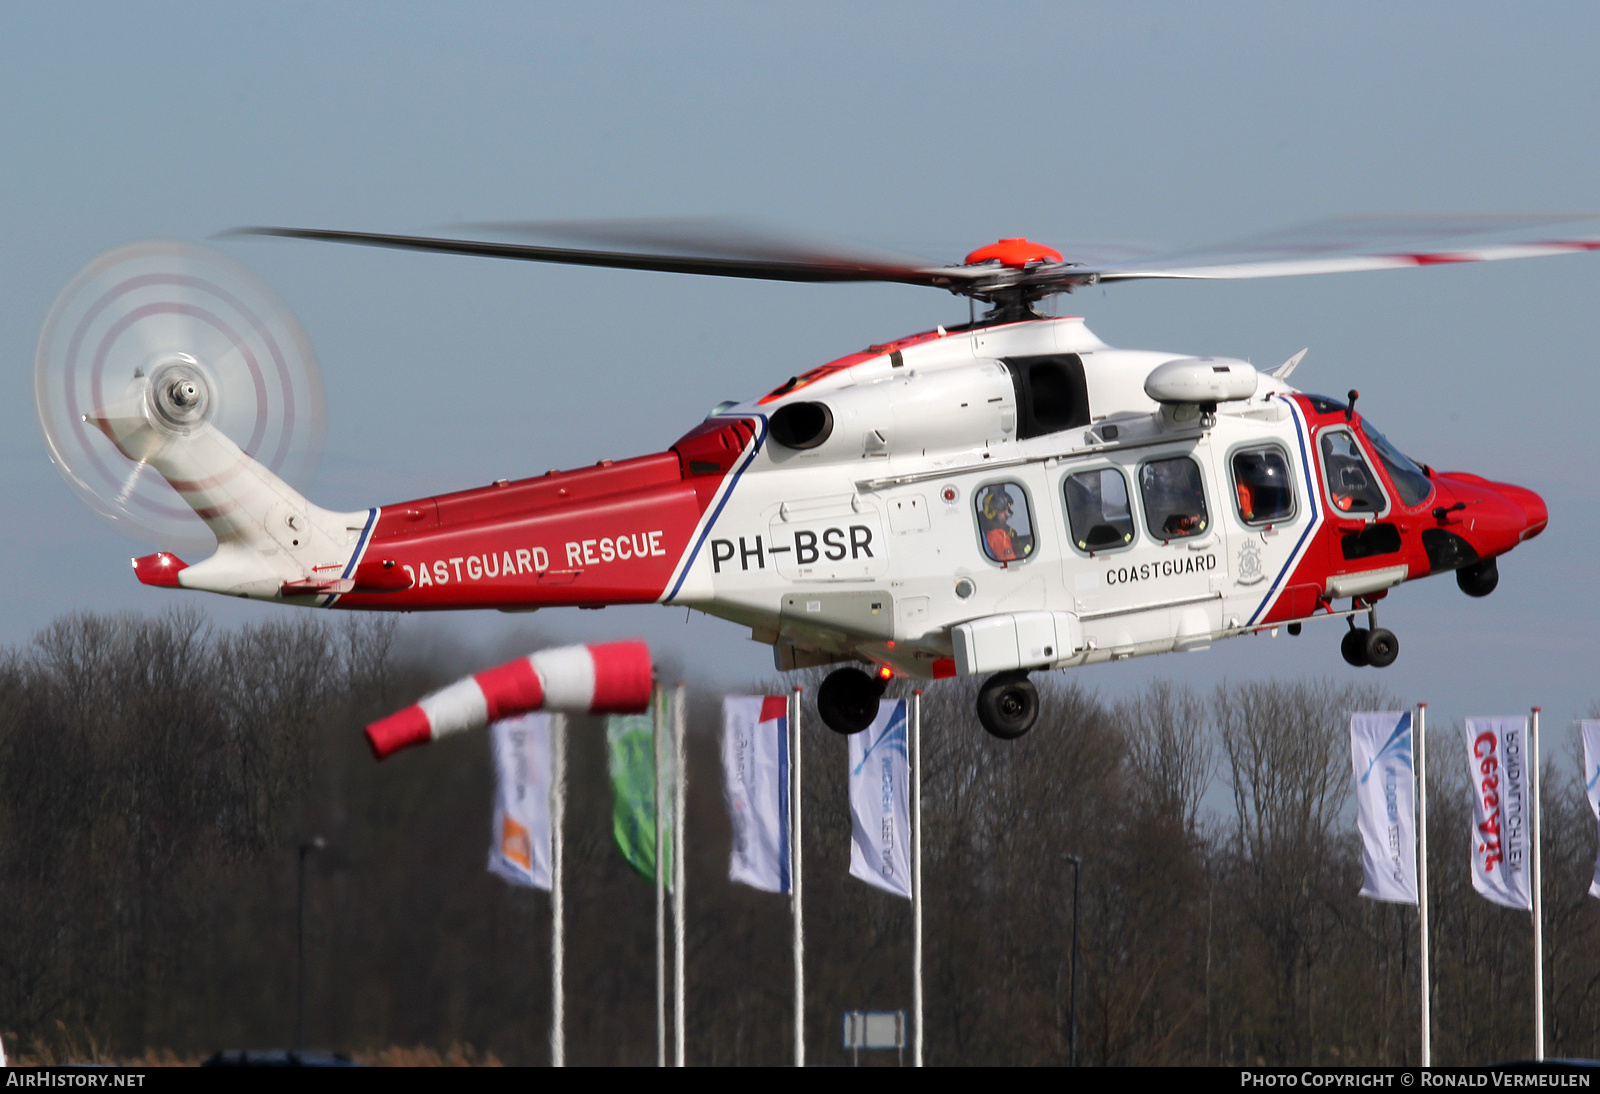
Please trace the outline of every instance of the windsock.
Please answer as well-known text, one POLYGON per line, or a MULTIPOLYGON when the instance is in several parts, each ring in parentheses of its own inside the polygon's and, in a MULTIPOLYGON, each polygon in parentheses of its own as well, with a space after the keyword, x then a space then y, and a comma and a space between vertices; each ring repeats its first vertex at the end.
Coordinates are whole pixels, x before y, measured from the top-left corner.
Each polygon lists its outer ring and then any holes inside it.
POLYGON ((381 759, 400 749, 465 730, 481 728, 494 721, 542 709, 572 713, 638 713, 648 709, 653 683, 653 671, 648 646, 640 639, 612 643, 570 646, 540 651, 462 679, 404 709, 367 726, 365 733, 376 758, 381 759))

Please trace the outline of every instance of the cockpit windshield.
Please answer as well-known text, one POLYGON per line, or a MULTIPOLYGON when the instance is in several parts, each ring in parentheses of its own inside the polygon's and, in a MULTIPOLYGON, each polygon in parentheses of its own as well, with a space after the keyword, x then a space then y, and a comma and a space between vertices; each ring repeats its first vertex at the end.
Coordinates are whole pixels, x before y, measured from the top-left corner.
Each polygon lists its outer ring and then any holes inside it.
POLYGON ((1409 508, 1419 506, 1431 496, 1433 490, 1432 483, 1422 469, 1394 446, 1367 420, 1363 419, 1360 424, 1363 433, 1384 466, 1404 505, 1409 508))

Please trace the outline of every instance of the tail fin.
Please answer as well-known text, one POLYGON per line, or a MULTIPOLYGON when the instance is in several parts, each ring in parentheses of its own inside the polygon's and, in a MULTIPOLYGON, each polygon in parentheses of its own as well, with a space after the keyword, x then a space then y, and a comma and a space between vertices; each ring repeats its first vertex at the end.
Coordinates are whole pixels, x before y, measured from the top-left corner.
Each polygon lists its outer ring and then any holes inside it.
MULTIPOLYGON (((208 421, 209 387, 200 371, 168 366, 153 378, 137 374, 119 402, 85 416, 127 457, 156 469, 208 526, 218 541, 217 552, 199 564, 172 569, 166 564, 157 583, 261 599, 296 599, 309 604, 321 596, 348 591, 377 510, 337 513, 317 507, 244 451, 208 421)), ((143 581, 147 573, 136 562, 135 568, 143 581)))

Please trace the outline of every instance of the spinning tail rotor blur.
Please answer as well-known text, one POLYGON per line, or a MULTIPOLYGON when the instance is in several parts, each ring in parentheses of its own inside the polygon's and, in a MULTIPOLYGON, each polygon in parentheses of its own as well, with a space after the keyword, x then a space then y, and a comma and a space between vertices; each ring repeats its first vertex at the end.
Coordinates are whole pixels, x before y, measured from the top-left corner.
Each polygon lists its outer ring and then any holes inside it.
POLYGON ((94 420, 102 409, 123 399, 131 386, 160 381, 185 419, 209 422, 267 468, 292 483, 304 483, 312 474, 323 436, 325 417, 321 375, 304 331, 278 296, 250 272, 218 252, 177 241, 145 240, 117 247, 92 260, 58 295, 43 326, 34 361, 35 404, 53 463, 78 495, 98 514, 130 538, 172 549, 204 550, 215 542, 211 531, 159 473, 123 455, 94 420))

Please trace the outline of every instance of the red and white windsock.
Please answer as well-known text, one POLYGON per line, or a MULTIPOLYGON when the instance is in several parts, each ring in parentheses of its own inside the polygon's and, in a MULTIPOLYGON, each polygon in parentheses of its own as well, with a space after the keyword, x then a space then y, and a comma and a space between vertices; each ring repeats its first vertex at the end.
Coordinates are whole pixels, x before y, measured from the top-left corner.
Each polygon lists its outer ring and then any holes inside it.
POLYGON ((541 651, 462 679, 404 709, 369 725, 365 733, 378 760, 400 749, 465 730, 481 728, 501 719, 543 709, 571 713, 638 713, 648 709, 653 683, 653 669, 648 647, 641 639, 602 644, 569 646, 541 651))

